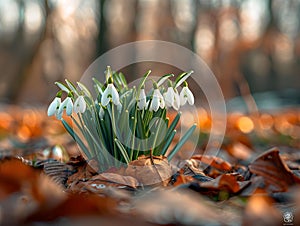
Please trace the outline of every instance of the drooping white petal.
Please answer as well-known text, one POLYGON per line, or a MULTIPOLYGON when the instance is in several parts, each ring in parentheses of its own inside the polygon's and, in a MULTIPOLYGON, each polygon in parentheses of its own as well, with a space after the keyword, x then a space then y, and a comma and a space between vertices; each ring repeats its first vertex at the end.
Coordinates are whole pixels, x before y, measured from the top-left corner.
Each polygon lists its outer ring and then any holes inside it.
POLYGON ((67 97, 61 104, 58 110, 58 115, 61 115, 64 109, 66 108, 66 111, 67 115, 71 115, 72 113, 73 107, 73 103, 71 97, 67 97))
POLYGON ((105 106, 110 102, 108 101, 112 100, 112 102, 116 105, 120 104, 119 95, 116 89, 112 83, 109 83, 106 88, 102 95, 101 99, 101 103, 104 107, 105 106))
MULTIPOLYGON (((184 94, 183 89, 180 93, 180 105, 182 106, 186 104, 187 100, 184 94)), ((184 86, 183 88, 185 88, 184 86)))
POLYGON ((67 115, 70 116, 72 114, 73 108, 73 103, 71 98, 69 97, 65 98, 67 99, 66 110, 67 115))
POLYGON ((149 109, 150 111, 154 110, 155 112, 160 108, 158 107, 163 108, 165 107, 165 104, 164 99, 162 95, 158 89, 155 89, 153 93, 152 101, 149 109))
POLYGON ((180 107, 180 97, 178 92, 176 88, 174 94, 174 101, 173 105, 172 105, 174 109, 178 111, 180 107))
POLYGON ((159 108, 160 104, 159 97, 157 96, 153 96, 152 102, 151 102, 149 110, 151 111, 155 111, 156 112, 159 108))
POLYGON ((112 101, 115 105, 119 105, 120 103, 119 98, 119 94, 117 90, 114 86, 113 84, 109 84, 107 85, 111 87, 111 91, 112 101))
POLYGON ((56 118, 60 120, 62 119, 63 112, 61 112, 57 111, 55 114, 56 118))
POLYGON ((50 104, 47 111, 47 115, 50 116, 54 115, 57 111, 61 103, 61 98, 57 97, 55 97, 53 101, 50 104))
POLYGON ((84 113, 86 109, 86 103, 83 96, 77 96, 79 97, 75 100, 74 105, 74 112, 77 113, 84 113))
POLYGON ((180 102, 181 106, 185 105, 187 101, 190 105, 192 105, 194 104, 194 97, 192 93, 189 89, 189 88, 185 86, 185 87, 182 88, 180 95, 180 102))
POLYGON ((147 105, 146 98, 145 90, 143 89, 141 89, 140 92, 139 97, 137 101, 137 106, 139 110, 141 110, 145 109, 147 105))
POLYGON ((165 102, 163 96, 157 88, 155 91, 154 91, 157 96, 158 96, 159 100, 159 105, 161 109, 162 107, 162 110, 165 106, 165 102))
POLYGON ((160 103, 160 107, 161 109, 165 108, 165 102, 163 97, 162 94, 159 98, 160 103))
POLYGON ((107 104, 108 104, 110 100, 109 95, 109 91, 108 86, 103 93, 101 99, 101 103, 103 106, 107 106, 107 104))
POLYGON ((164 93, 164 97, 165 103, 167 107, 172 107, 174 102, 174 91, 172 87, 168 87, 167 91, 168 92, 164 93))
POLYGON ((190 105, 193 105, 194 103, 194 96, 190 89, 187 87, 186 93, 187 97, 187 100, 190 105))

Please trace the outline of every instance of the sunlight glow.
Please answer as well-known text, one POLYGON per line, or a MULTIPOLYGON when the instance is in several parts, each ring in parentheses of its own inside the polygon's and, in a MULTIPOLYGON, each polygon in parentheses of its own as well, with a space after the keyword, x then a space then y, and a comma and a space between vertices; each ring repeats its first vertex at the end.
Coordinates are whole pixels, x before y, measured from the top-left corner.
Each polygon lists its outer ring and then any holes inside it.
POLYGON ((43 22, 43 18, 44 16, 41 8, 39 5, 39 4, 28 1, 25 6, 24 18, 24 22, 25 28, 26 29, 28 33, 34 33, 40 30, 41 27, 43 22))
POLYGON ((12 33, 16 31, 18 27, 19 23, 19 8, 18 3, 14 0, 1 0, 0 3, 0 33, 12 33))
POLYGON ((240 117, 237 122, 238 128, 244 133, 248 133, 252 132, 254 128, 254 124, 252 120, 248 117, 246 116, 242 116, 244 117, 240 117))

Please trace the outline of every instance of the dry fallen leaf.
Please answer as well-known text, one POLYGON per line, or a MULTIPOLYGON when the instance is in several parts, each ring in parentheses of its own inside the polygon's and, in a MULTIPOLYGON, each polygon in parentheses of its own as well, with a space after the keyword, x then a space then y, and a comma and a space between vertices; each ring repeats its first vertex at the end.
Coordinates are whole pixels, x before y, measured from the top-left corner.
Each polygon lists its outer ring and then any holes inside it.
POLYGON ((79 181, 85 181, 91 178, 95 175, 97 175, 97 172, 96 172, 94 167, 90 166, 84 159, 78 159, 73 163, 69 165, 72 165, 74 167, 75 173, 68 177, 67 184, 68 186, 73 185, 77 183, 79 181))
POLYGON ((10 160, 2 161, 0 164, 0 199, 2 208, 1 209, 1 214, 3 214, 4 218, 0 218, 0 224, 9 225, 19 224, 25 218, 29 215, 41 209, 48 210, 62 202, 66 199, 66 195, 63 191, 62 187, 58 185, 51 179, 40 171, 22 163, 19 159, 12 159, 10 160))
POLYGON ((168 162, 165 156, 153 156, 153 160, 148 156, 140 156, 137 160, 130 162, 125 172, 126 175, 131 176, 135 178, 141 183, 144 185, 155 185, 160 184, 167 185, 170 180, 172 173, 171 167, 168 162))
POLYGON ((195 180, 192 176, 186 175, 184 175, 184 169, 181 169, 177 174, 176 173, 174 177, 173 175, 173 177, 175 181, 173 184, 173 186, 177 186, 191 182, 195 181, 195 180))
POLYGON ((283 161, 279 155, 279 150, 276 148, 272 148, 264 153, 254 160, 254 162, 249 165, 249 168, 252 173, 262 176, 264 178, 265 184, 267 191, 272 192, 280 192, 287 191, 289 187, 296 184, 296 183, 300 183, 300 179, 294 175, 291 171, 283 161))
POLYGON ((202 162, 215 168, 219 170, 226 171, 228 171, 232 169, 232 167, 230 163, 216 156, 202 155, 195 155, 190 158, 196 160, 197 160, 202 162))
POLYGON ((224 174, 210 181, 200 183, 200 187, 203 188, 214 190, 226 190, 230 192, 231 193, 236 193, 240 191, 246 187, 250 182, 248 181, 238 181, 237 179, 237 175, 229 174, 224 174))
POLYGON ((116 185, 121 186, 127 186, 133 188, 137 188, 139 185, 138 181, 133 177, 129 176, 125 176, 114 173, 103 173, 92 177, 90 180, 90 181, 94 183, 98 181, 105 181, 116 184, 116 185))

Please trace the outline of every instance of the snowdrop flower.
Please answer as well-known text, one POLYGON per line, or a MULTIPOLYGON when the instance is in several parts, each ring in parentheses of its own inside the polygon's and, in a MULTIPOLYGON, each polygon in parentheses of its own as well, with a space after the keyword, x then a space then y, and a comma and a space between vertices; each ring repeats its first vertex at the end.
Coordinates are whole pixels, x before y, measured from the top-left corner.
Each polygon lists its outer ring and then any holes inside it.
POLYGON ((163 108, 165 107, 165 103, 162 95, 158 89, 159 88, 155 88, 153 94, 152 101, 149 108, 150 111, 155 111, 155 112, 160 108, 164 109, 163 108))
POLYGON ((57 115, 61 115, 64 109, 66 108, 66 112, 69 117, 72 113, 73 108, 73 104, 72 100, 70 96, 68 96, 61 104, 58 110, 57 115))
POLYGON ((165 103, 167 107, 172 107, 176 110, 178 110, 180 106, 180 98, 177 90, 175 89, 171 86, 169 86, 166 93, 164 93, 164 95, 165 103))
POLYGON ((175 110, 179 110, 180 106, 180 96, 177 90, 177 89, 174 88, 174 94, 175 92, 174 99, 173 107, 175 110))
POLYGON ((74 104, 74 108, 73 109, 75 113, 84 113, 86 109, 86 103, 83 96, 81 95, 75 100, 74 104))
POLYGON ((180 94, 180 102, 181 106, 185 105, 187 101, 190 105, 192 105, 194 104, 194 97, 191 91, 188 87, 188 86, 187 82, 184 82, 184 86, 181 91, 180 94))
POLYGON ((50 116, 54 115, 57 111, 58 110, 61 103, 61 98, 57 96, 56 96, 52 102, 50 104, 47 111, 47 115, 50 116))
POLYGON ((144 88, 143 87, 140 91, 140 92, 137 102, 137 106, 139 110, 141 110, 146 109, 147 105, 146 96, 144 88))
POLYGON ((105 90, 102 95, 101 100, 101 104, 106 107, 111 100, 115 105, 119 105, 120 104, 119 95, 116 88, 114 87, 112 79, 110 79, 108 84, 105 90))

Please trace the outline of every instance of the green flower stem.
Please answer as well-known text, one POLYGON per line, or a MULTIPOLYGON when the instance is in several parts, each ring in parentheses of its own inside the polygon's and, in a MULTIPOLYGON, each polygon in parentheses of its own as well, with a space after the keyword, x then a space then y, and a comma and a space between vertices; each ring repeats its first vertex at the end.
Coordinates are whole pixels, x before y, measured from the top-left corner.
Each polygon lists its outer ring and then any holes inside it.
POLYGON ((140 147, 141 149, 141 144, 138 144, 138 147, 136 151, 135 152, 134 159, 138 159, 139 153, 140 147))
MULTIPOLYGON (((94 87, 98 97, 94 99, 90 91, 84 84, 77 82, 77 87, 70 80, 65 79, 65 84, 58 82, 54 83, 61 89, 56 95, 56 99, 49 105, 47 112, 57 111, 57 118, 60 119, 64 105, 60 105, 62 100, 62 92, 66 92, 68 96, 67 101, 71 100, 77 104, 82 100, 82 95, 85 102, 84 111, 75 116, 70 114, 70 103, 67 115, 71 116, 72 123, 76 128, 72 128, 66 121, 62 120, 62 124, 83 151, 84 156, 90 159, 95 158, 99 163, 100 170, 104 170, 105 166, 119 166, 121 162, 128 163, 138 158, 140 154, 163 155, 169 152, 167 157, 170 161, 182 146, 192 134, 196 127, 195 125, 191 127, 170 152, 169 149, 176 133, 176 128, 179 122, 181 115, 180 111, 171 123, 167 117, 167 107, 161 108, 161 102, 157 111, 151 111, 154 92, 154 90, 156 94, 158 88, 165 101, 169 98, 168 91, 166 91, 164 83, 168 80, 168 87, 172 87, 176 89, 180 86, 187 86, 186 80, 191 76, 192 71, 180 74, 174 82, 170 80, 174 75, 168 74, 161 77, 157 82, 152 80, 153 87, 147 94, 147 96, 142 95, 148 102, 148 106, 138 110, 139 101, 141 90, 145 88, 150 71, 146 72, 141 79, 138 86, 128 87, 125 77, 122 73, 113 72, 109 66, 105 73, 107 82, 103 84, 93 77, 94 87), (112 100, 108 104, 102 97, 109 83, 117 90, 113 90, 115 96, 118 95, 123 110, 119 112, 119 106, 115 106, 112 100)), ((78 112, 78 105, 71 111, 78 112)))
POLYGON ((104 123, 103 124, 106 132, 104 133, 107 134, 107 139, 105 141, 107 149, 108 151, 109 149, 109 151, 113 156, 113 145, 111 141, 112 141, 111 138, 113 137, 113 133, 112 128, 110 116, 107 114, 105 114, 104 117, 104 121, 103 121, 104 123))
MULTIPOLYGON (((98 140, 97 140, 86 126, 84 126, 85 129, 89 135, 92 139, 95 145, 98 149, 99 150, 103 150, 103 147, 100 146, 102 146, 101 143, 99 144, 98 140)), ((95 156, 97 156, 98 161, 101 162, 101 156, 96 154, 95 152, 95 156)), ((100 154, 101 152, 99 151, 98 153, 100 154)), ((100 166, 101 168, 101 163, 100 166)))
MULTIPOLYGON (((115 141, 116 135, 116 128, 115 119, 114 108, 114 104, 111 104, 111 111, 112 123, 111 121, 112 127, 112 136, 114 137, 112 137, 115 141)), ((114 154, 115 164, 117 163, 118 155, 116 144, 116 142, 113 142, 113 146, 114 154)))
POLYGON ((137 119, 137 105, 135 108, 134 116, 135 114, 134 119, 133 126, 132 141, 131 146, 130 157, 130 161, 134 160, 132 159, 133 155, 135 142, 134 143, 136 135, 137 119))
POLYGON ((126 164, 127 164, 131 161, 130 160, 128 156, 126 150, 120 141, 116 138, 114 140, 120 151, 124 159, 126 164))
POLYGON ((82 122, 81 118, 79 118, 80 120, 80 125, 77 121, 73 116, 71 116, 72 120, 79 129, 82 134, 85 138, 89 147, 89 152, 90 154, 88 155, 93 156, 94 153, 95 155, 95 152, 93 150, 92 143, 89 139, 89 137, 86 131, 85 132, 84 124, 82 122))
POLYGON ((68 123, 63 119, 61 120, 66 130, 67 130, 74 140, 75 141, 77 142, 80 147, 84 152, 87 156, 87 158, 91 158, 90 153, 89 155, 89 151, 83 142, 70 126, 69 127, 68 123))
POLYGON ((159 121, 156 129, 155 134, 154 140, 152 144, 152 148, 151 148, 154 155, 157 155, 157 150, 155 150, 156 146, 157 139, 159 134, 161 131, 160 131, 162 123, 161 124, 162 119, 158 119, 159 121))
POLYGON ((80 121, 82 127, 89 133, 92 138, 92 140, 95 142, 91 142, 89 139, 89 143, 98 143, 97 148, 98 149, 94 149, 94 153, 93 154, 97 157, 100 162, 101 159, 100 154, 102 151, 104 158, 104 159, 107 163, 109 162, 107 156, 107 151, 104 144, 105 144, 105 134, 102 130, 102 127, 98 118, 97 120, 99 123, 99 127, 96 128, 96 129, 89 123, 86 124, 89 126, 84 125, 82 121, 82 116, 79 114, 78 114, 80 121), (94 135, 91 132, 88 128, 93 129, 94 135), (96 139, 97 138, 99 139, 96 139))

